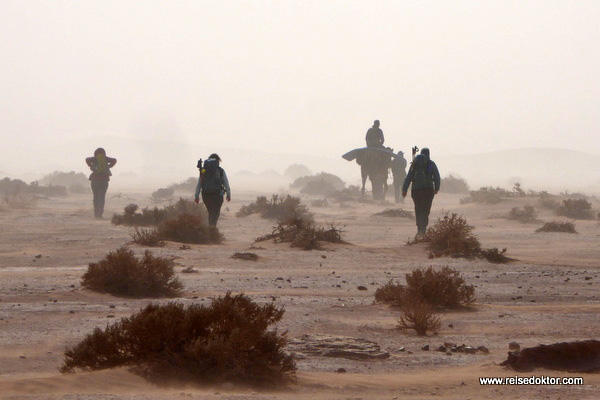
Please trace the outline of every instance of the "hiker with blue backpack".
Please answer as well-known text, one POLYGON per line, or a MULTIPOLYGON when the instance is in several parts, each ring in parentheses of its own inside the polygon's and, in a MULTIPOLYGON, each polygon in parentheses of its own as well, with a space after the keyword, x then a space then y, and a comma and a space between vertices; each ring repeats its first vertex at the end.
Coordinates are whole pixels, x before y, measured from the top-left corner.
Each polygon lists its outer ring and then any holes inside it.
POLYGON ((202 200, 206 207, 209 215, 209 226, 216 226, 220 213, 223 202, 223 198, 225 194, 228 203, 231 199, 231 192, 227 176, 224 170, 220 166, 221 159, 216 153, 212 153, 204 162, 199 161, 198 166, 201 170, 195 193, 195 204, 199 203, 200 192, 202 195, 202 200))
POLYGON ((420 154, 414 158, 404 182, 402 190, 402 196, 406 197, 409 186, 412 184, 411 194, 415 207, 416 224, 418 229, 417 235, 425 235, 429 220, 429 216, 434 196, 437 194, 440 188, 440 175, 437 166, 430 158, 430 152, 428 148, 423 148, 420 154))

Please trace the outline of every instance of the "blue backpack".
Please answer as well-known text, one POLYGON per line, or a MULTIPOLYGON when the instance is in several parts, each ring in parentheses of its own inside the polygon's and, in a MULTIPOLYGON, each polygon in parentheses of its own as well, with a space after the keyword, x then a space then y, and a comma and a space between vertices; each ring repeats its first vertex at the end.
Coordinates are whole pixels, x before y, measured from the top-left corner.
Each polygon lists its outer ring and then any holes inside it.
POLYGON ((220 194, 222 187, 223 182, 222 177, 221 169, 218 164, 218 160, 209 158, 205 160, 202 170, 202 192, 206 194, 220 194))

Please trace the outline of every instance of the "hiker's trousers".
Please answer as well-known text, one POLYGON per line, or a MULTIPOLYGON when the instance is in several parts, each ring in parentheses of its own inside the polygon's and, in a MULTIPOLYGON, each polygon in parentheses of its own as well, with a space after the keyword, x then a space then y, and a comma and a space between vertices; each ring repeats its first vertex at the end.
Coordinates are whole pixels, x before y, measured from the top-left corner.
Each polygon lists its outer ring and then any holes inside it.
POLYGON ((91 187, 93 195, 94 214, 96 218, 102 218, 104 210, 105 202, 105 198, 108 187, 109 181, 107 180, 91 180, 91 187))
POLYGON ((403 183, 405 179, 405 176, 394 176, 393 179, 394 192, 395 200, 396 203, 404 203, 404 199, 401 195, 401 191, 403 183))
POLYGON ((208 194, 202 193, 202 199, 207 209, 209 218, 209 226, 216 226, 220 215, 220 211, 223 203, 223 195, 219 194, 208 194))
POLYGON ((429 220, 429 216, 434 196, 434 192, 433 188, 428 188, 426 189, 413 189, 411 192, 411 196, 413 200, 415 206, 415 210, 416 224, 418 229, 418 233, 423 234, 425 233, 429 220))

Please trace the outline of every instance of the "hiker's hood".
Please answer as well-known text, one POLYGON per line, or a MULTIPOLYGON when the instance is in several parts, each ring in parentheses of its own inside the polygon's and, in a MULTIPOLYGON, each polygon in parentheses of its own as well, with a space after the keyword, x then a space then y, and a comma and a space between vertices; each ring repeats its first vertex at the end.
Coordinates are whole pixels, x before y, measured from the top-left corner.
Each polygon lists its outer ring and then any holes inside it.
POLYGON ((422 155, 429 159, 430 155, 430 151, 429 148, 422 148, 421 151, 421 155, 422 155))

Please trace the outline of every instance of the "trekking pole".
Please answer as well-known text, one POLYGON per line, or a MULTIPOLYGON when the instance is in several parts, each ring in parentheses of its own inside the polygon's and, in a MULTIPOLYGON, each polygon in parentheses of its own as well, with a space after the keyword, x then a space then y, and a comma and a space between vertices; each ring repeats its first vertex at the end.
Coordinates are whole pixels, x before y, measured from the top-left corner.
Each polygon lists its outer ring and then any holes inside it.
POLYGON ((412 149, 412 160, 413 162, 416 156, 416 154, 419 150, 420 149, 416 146, 415 145, 412 149))

